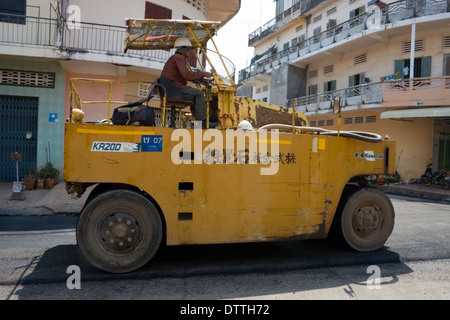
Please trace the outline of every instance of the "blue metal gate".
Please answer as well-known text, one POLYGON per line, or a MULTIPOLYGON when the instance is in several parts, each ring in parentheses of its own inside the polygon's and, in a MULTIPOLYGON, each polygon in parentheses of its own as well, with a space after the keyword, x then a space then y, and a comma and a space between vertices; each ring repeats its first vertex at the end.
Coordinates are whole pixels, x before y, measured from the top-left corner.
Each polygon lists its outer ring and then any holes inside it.
POLYGON ((16 152, 22 155, 19 164, 19 179, 20 181, 29 170, 36 170, 37 162, 37 143, 38 105, 39 101, 37 97, 24 97, 18 96, 0 95, 0 182, 7 182, 16 181, 16 163, 11 160, 11 154, 16 152))

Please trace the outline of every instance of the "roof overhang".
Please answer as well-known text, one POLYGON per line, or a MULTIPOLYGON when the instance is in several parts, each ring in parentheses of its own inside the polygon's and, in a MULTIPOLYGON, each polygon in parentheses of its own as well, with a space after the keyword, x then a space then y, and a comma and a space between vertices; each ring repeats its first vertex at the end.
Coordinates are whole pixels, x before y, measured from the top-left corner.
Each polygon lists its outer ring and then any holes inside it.
POLYGON ((221 28, 228 22, 237 14, 240 9, 241 5, 241 0, 226 0, 228 1, 220 0, 206 0, 208 7, 208 14, 207 19, 210 21, 221 21, 221 28))
POLYGON ((437 107, 435 108, 424 108, 408 109, 396 110, 386 111, 380 114, 380 119, 386 119, 419 118, 437 118, 450 117, 450 107, 437 107))

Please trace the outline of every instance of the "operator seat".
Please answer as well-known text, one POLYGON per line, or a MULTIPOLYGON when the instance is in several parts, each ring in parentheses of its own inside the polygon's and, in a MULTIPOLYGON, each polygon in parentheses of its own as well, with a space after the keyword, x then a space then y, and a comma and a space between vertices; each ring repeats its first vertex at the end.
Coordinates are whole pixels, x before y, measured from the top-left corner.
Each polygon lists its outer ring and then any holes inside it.
POLYGON ((195 100, 195 96, 191 95, 183 94, 181 89, 177 86, 170 80, 165 78, 159 78, 155 80, 159 84, 165 89, 160 91, 160 96, 161 100, 166 94, 166 103, 171 109, 171 114, 170 127, 175 129, 175 119, 176 109, 180 110, 186 107, 193 107, 195 100))

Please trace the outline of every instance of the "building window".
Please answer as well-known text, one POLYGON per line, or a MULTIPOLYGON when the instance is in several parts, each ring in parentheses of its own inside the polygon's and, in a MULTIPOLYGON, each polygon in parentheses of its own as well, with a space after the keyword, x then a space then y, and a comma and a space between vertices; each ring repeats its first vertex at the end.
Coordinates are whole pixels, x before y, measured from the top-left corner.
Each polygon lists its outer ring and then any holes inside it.
POLYGON ((298 38, 297 37, 291 40, 291 45, 292 47, 296 46, 298 42, 298 38))
POLYGON ((450 36, 444 36, 443 39, 443 48, 450 48, 450 36))
POLYGON ((321 33, 322 31, 322 27, 318 27, 314 29, 313 30, 313 35, 315 36, 321 33))
POLYGON ((311 121, 310 123, 311 127, 318 127, 329 126, 333 126, 334 124, 334 120, 330 119, 326 120, 321 120, 311 121))
POLYGON ((352 87, 360 85, 364 83, 365 83, 365 73, 361 73, 359 74, 353 75, 349 77, 349 87, 352 87))
POLYGON ((361 54, 363 55, 356 56, 354 59, 354 65, 363 64, 361 63, 366 63, 367 61, 367 54, 361 54))
POLYGON ((337 12, 337 7, 333 7, 333 8, 327 11, 327 16, 331 16, 333 14, 337 12))
MULTIPOLYGON (((420 39, 415 41, 415 52, 425 51, 423 50, 425 50, 424 45, 425 45, 425 41, 424 39, 420 39)), ((411 41, 406 41, 402 43, 402 53, 405 54, 410 53, 411 51, 411 41)))
MULTIPOLYGON (((414 63, 414 78, 427 77, 431 77, 431 57, 415 58, 414 63)), ((410 67, 410 59, 403 60, 395 60, 394 73, 396 78, 400 78, 409 79, 411 73, 409 69, 410 67)))
POLYGON ((310 85, 308 89, 308 95, 313 95, 317 94, 318 90, 318 88, 317 84, 312 84, 314 85, 310 85))
POLYGON ((319 15, 315 17, 314 16, 313 23, 316 23, 322 20, 322 14, 319 15))
POLYGON ((360 7, 355 9, 351 11, 350 10, 349 17, 351 19, 364 13, 365 11, 365 7, 363 6, 360 7))
POLYGON ((439 171, 444 170, 449 171, 450 169, 450 133, 440 133, 439 136, 439 152, 438 165, 438 169, 439 171))
POLYGON ((324 75, 330 73, 334 72, 334 65, 327 65, 329 66, 325 66, 323 72, 324 75))
POLYGON ((137 92, 138 97, 147 97, 149 92, 149 90, 152 85, 153 84, 145 83, 141 83, 139 84, 138 85, 138 94, 137 92))
POLYGON ((27 87, 53 88, 55 84, 55 73, 40 72, 28 71, 6 70, 0 70, 0 85, 26 86, 27 87))
POLYGON ((301 43, 305 41, 306 41, 306 34, 303 34, 298 37, 298 42, 301 43))
POLYGON ((205 2, 204 4, 202 0, 183 0, 198 10, 203 12, 206 17, 207 15, 207 6, 205 2))
POLYGON ((0 21, 10 23, 25 24, 26 8, 26 0, 0 0, 0 21))
POLYGON ((372 123, 376 122, 376 115, 371 115, 367 116, 362 116, 350 117, 344 118, 344 124, 355 124, 368 123, 372 123))
POLYGON ((327 24, 327 29, 329 29, 335 27, 337 24, 337 19, 329 19, 328 23, 327 24))
POLYGON ((333 81, 324 82, 324 92, 326 92, 335 91, 336 89, 336 80, 331 80, 333 81))
POLYGON ((443 76, 450 76, 450 54, 446 54, 445 56, 444 54, 444 65, 443 76))
POLYGON ((276 7, 276 16, 278 16, 280 14, 284 12, 284 0, 277 0, 276 7))
POLYGON ((309 72, 309 78, 314 78, 318 76, 318 70, 316 69, 317 70, 313 70, 309 72))
POLYGON ((145 19, 171 19, 172 17, 172 10, 155 4, 147 1, 145 4, 145 19))

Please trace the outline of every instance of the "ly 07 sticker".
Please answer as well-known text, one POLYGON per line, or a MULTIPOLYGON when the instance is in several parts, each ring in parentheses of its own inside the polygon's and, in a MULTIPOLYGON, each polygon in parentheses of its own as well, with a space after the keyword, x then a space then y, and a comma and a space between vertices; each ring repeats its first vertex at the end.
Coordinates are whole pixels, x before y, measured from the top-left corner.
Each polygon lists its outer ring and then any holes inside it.
POLYGON ((141 141, 142 148, 141 149, 142 152, 162 152, 163 139, 162 135, 143 135, 141 141))

